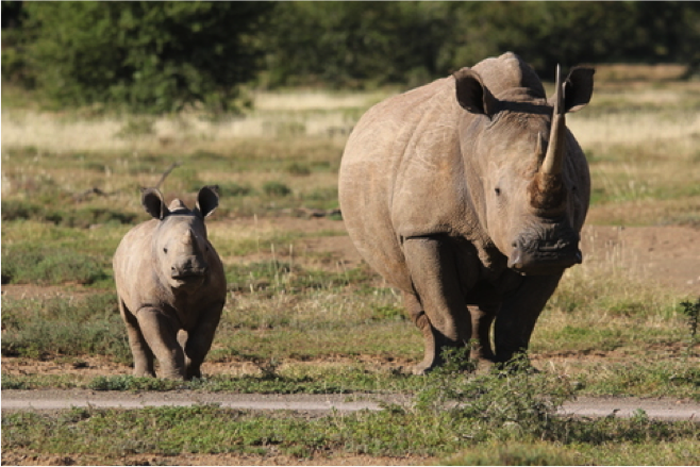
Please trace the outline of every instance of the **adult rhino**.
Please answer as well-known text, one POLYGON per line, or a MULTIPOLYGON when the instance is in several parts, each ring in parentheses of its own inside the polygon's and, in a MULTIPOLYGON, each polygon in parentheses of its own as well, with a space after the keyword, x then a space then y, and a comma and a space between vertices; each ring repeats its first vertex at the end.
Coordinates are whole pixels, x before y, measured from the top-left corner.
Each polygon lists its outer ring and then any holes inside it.
POLYGON ((580 146, 565 125, 565 113, 578 110, 589 102, 593 88, 593 68, 575 67, 562 84, 558 68, 555 95, 549 101, 536 74, 518 55, 508 53, 460 70, 453 75, 375 104, 359 121, 348 140, 341 162, 339 177, 339 201, 348 233, 364 259, 402 293, 405 308, 425 339, 425 358, 414 370, 419 374, 441 363, 441 350, 447 346, 463 346, 472 341, 471 358, 501 363, 526 350, 538 316, 555 289, 565 269, 582 261, 578 239, 589 205, 590 183, 588 166, 580 146), (494 319, 494 350, 488 336, 494 319))
POLYGON ((161 193, 155 188, 145 189, 142 194, 142 204, 153 219, 139 224, 127 233, 121 241, 112 260, 121 316, 125 323, 134 360, 134 376, 154 376, 154 355, 160 364, 160 375, 169 379, 189 379, 201 376, 200 367, 211 346, 226 298, 226 279, 220 258, 208 239, 204 219, 217 208, 219 197, 215 186, 205 186, 199 192, 196 208, 189 210, 180 199, 175 199, 167 207, 161 193), (186 339, 182 339, 181 330, 187 333, 186 339))

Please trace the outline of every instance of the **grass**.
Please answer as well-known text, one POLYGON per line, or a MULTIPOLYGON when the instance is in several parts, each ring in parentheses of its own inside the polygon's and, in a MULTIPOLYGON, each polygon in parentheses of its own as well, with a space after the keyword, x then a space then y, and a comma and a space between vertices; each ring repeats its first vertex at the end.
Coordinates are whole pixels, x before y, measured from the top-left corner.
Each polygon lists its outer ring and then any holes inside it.
POLYGON ((650 421, 642 411, 629 420, 607 418, 591 421, 554 416, 555 410, 573 394, 566 381, 551 375, 526 372, 496 372, 474 377, 447 367, 421 379, 424 383, 418 394, 418 403, 411 407, 392 405, 379 412, 338 413, 309 419, 282 412, 267 414, 219 408, 213 405, 147 408, 139 410, 78 408, 56 414, 20 413, 3 415, 3 450, 59 455, 98 455, 96 463, 107 463, 126 454, 176 455, 233 453, 259 456, 286 455, 301 461, 332 452, 338 454, 445 459, 442 465, 466 465, 498 462, 507 465, 570 465, 611 462, 645 464, 649 443, 662 444, 666 463, 691 465, 700 459, 692 447, 699 437, 698 424, 691 422, 666 423, 650 421))
MULTIPOLYGON (((700 352, 697 335, 697 298, 636 279, 620 268, 617 251, 596 252, 582 265, 568 271, 535 328, 531 348, 532 362, 543 371, 542 379, 508 380, 488 374, 437 373, 421 379, 408 373, 421 357, 423 339, 403 313, 401 299, 362 263, 349 263, 343 252, 326 246, 345 233, 341 221, 307 219, 308 211, 337 209, 337 171, 348 130, 369 105, 393 94, 261 93, 258 108, 244 119, 205 120, 194 114, 153 118, 41 113, 32 108, 2 107, 2 267, 3 285, 2 310, 2 361, 49 362, 74 368, 98 358, 121 369, 111 375, 9 373, 3 364, 2 389, 72 388, 130 391, 197 391, 291 393, 401 393, 414 395, 421 403, 416 408, 392 407, 381 413, 338 414, 310 419, 290 413, 264 415, 205 406, 134 411, 83 409, 51 414, 3 414, 3 452, 75 456, 96 464, 121 462, 122 456, 149 452, 160 456, 229 452, 256 456, 285 455, 300 461, 330 455, 412 456, 444 465, 697 464, 698 425, 657 423, 640 416, 630 420, 561 420, 551 417, 553 396, 606 395, 700 399, 700 352), (139 202, 139 187, 154 185, 171 163, 179 163, 161 186, 166 198, 180 197, 191 207, 202 184, 219 184, 222 206, 207 220, 210 238, 224 261, 230 292, 202 380, 180 383, 129 377, 131 358, 112 287, 111 257, 121 237, 135 224, 148 218, 139 202), (471 412, 438 410, 446 399, 477 400, 471 412)), ((600 225, 700 225, 700 181, 697 177, 700 91, 698 83, 630 83, 613 78, 598 85, 590 108, 568 117, 568 124, 589 156, 594 189, 588 223, 600 225)))
POLYGON ((117 308, 115 293, 94 293, 81 296, 38 298, 3 298, 2 329, 2 356, 28 357, 37 359, 57 355, 108 355, 116 361, 124 363, 130 361, 130 353, 122 323, 117 308))

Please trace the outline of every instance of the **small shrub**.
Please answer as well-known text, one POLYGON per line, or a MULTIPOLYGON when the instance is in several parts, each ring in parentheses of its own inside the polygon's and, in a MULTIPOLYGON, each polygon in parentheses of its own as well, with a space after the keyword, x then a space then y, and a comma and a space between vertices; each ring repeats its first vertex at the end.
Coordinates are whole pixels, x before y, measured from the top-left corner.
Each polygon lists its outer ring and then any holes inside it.
POLYGON ((681 303, 681 312, 686 316, 690 332, 691 341, 695 342, 697 338, 698 325, 700 318, 700 297, 694 303, 690 301, 685 301, 681 303))
POLYGON ((273 197, 283 197, 288 195, 292 193, 292 191, 286 184, 276 181, 270 181, 263 184, 263 192, 267 195, 273 197))
POLYGON ((228 197, 243 196, 250 195, 253 191, 252 187, 248 185, 243 185, 233 182, 231 183, 219 184, 219 194, 223 197, 228 197))
POLYGON ((297 176, 307 176, 311 174, 311 169, 306 165, 301 164, 296 162, 294 162, 286 166, 286 172, 292 175, 297 176))
POLYGON ((37 205, 23 201, 15 200, 4 201, 4 199, 1 203, 2 221, 11 221, 24 219, 24 220, 37 218, 43 210, 37 205))
POLYGON ((526 356, 520 354, 500 370, 495 369, 487 374, 479 376, 464 371, 469 348, 448 349, 442 354, 445 364, 428 375, 425 389, 418 394, 416 407, 419 411, 438 412, 448 411, 456 422, 455 428, 461 431, 464 436, 479 440, 491 438, 504 439, 520 439, 529 437, 544 439, 559 435, 563 427, 557 420, 555 415, 564 402, 573 398, 573 389, 567 381, 556 376, 532 371, 526 356))

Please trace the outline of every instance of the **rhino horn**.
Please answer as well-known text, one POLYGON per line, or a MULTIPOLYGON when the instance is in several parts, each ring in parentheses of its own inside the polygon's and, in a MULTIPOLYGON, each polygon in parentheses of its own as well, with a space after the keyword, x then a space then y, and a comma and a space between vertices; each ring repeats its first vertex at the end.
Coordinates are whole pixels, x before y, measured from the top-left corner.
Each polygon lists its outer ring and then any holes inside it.
POLYGON ((557 175, 561 173, 563 166, 565 154, 565 121, 564 88, 561 79, 559 64, 556 70, 556 86, 554 100, 554 106, 548 147, 540 170, 543 174, 552 175, 557 175))
POLYGON ((565 154, 565 141, 566 137, 565 124, 564 88, 561 78, 559 65, 557 66, 556 77, 556 86, 553 105, 553 113, 549 141, 545 148, 544 137, 542 133, 538 133, 536 152, 538 159, 542 161, 541 165, 530 186, 530 202, 542 215, 553 216, 559 215, 565 208, 564 200, 566 196, 562 179, 565 154))

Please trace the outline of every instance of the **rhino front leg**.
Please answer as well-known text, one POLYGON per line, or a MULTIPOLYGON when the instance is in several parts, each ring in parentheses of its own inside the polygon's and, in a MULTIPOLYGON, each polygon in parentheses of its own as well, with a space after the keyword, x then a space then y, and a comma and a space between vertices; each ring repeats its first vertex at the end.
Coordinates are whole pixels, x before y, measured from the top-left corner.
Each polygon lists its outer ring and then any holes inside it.
POLYGON ((148 345, 160 364, 160 373, 162 377, 169 379, 184 379, 185 373, 185 363, 184 352, 177 339, 178 328, 160 309, 150 307, 140 309, 136 315, 141 331, 148 345))
POLYGON ((140 329, 137 319, 126 307, 122 300, 119 300, 119 305, 120 313, 126 326, 129 343, 134 361, 134 365, 133 376, 140 377, 148 376, 155 377, 154 366, 154 356, 145 339, 140 329))
POLYGON ((201 365, 210 349, 220 320, 223 304, 211 308, 201 314, 201 319, 197 324, 195 328, 188 332, 188 336, 187 341, 184 347, 185 357, 185 377, 188 381, 193 378, 201 378, 201 365))
POLYGON ((456 261, 456 253, 447 240, 437 237, 414 237, 404 240, 403 250, 416 294, 411 299, 410 294, 405 294, 405 300, 410 315, 425 337, 425 359, 415 368, 414 373, 421 374, 442 364, 441 353, 444 347, 466 346, 471 336, 471 321, 460 285, 456 261))
POLYGON ((526 276, 516 293, 510 296, 504 301, 496 319, 494 335, 495 339, 496 361, 502 363, 511 360, 515 354, 527 351, 532 333, 536 322, 547 301, 553 293, 561 277, 561 274, 552 276, 526 276))

